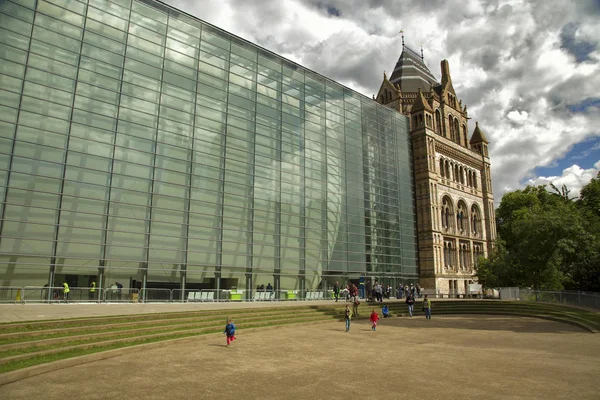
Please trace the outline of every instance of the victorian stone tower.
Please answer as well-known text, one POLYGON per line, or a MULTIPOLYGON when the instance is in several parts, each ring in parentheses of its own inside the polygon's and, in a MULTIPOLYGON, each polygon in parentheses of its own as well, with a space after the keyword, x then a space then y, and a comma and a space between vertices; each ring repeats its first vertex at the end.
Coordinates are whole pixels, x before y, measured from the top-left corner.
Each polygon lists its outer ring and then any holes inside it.
POLYGON ((461 294, 466 292, 468 283, 473 283, 476 263, 481 256, 486 257, 492 246, 496 236, 488 141, 477 123, 469 140, 467 108, 458 97, 453 87, 447 59, 441 62, 441 83, 437 81, 424 62, 423 57, 403 44, 403 50, 390 78, 385 73, 376 100, 380 103, 409 116, 413 151, 420 278, 420 284, 424 288, 437 293, 461 294))

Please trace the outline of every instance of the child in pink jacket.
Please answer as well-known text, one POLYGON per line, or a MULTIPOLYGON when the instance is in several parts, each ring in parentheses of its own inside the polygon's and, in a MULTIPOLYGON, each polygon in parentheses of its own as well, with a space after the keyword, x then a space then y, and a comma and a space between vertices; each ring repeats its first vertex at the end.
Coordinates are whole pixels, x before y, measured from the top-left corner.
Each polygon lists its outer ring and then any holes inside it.
POLYGON ((372 330, 376 332, 376 328, 379 317, 374 308, 370 316, 370 321, 372 324, 372 330))

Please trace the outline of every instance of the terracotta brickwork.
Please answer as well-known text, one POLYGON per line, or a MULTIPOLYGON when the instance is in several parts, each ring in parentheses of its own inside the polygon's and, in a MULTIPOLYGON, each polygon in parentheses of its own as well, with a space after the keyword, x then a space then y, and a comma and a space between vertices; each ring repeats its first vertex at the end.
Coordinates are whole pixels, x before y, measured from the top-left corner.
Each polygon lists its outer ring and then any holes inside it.
POLYGON ((468 133, 468 119, 467 108, 457 96, 453 88, 447 59, 441 62, 442 83, 432 81, 431 74, 423 62, 409 49, 404 48, 391 79, 385 75, 375 100, 408 116, 410 120, 414 168, 420 277, 421 287, 440 293, 458 295, 466 293, 468 283, 474 283, 475 267, 479 257, 486 257, 493 245, 496 235, 488 142, 477 123, 470 139, 468 133), (402 91, 402 86, 417 88, 417 92, 402 91))

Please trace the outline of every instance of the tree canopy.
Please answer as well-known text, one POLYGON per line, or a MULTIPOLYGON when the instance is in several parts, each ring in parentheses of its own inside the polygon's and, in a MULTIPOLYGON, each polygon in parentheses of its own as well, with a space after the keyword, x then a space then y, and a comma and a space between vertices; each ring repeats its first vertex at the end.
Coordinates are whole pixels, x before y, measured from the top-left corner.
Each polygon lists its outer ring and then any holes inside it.
POLYGON ((579 199, 575 200, 569 196, 570 192, 564 184, 560 189, 553 185, 550 192, 545 186, 532 186, 505 194, 496 212, 498 235, 499 239, 494 250, 486 260, 481 260, 477 269, 478 280, 488 287, 509 286, 532 287, 538 289, 556 290, 563 289, 600 291, 600 174, 582 189, 579 199))

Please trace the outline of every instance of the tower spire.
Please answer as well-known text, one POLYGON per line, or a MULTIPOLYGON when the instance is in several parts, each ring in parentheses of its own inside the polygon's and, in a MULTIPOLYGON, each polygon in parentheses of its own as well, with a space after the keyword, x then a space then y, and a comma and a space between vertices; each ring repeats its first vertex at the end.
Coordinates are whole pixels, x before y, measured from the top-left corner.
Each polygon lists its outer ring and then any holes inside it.
POLYGON ((402 48, 404 51, 405 46, 404 37, 404 32, 402 29, 398 32, 401 34, 402 42, 402 48))

